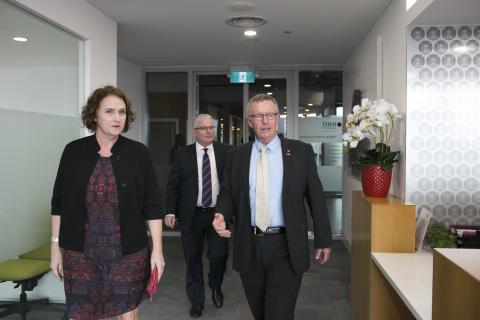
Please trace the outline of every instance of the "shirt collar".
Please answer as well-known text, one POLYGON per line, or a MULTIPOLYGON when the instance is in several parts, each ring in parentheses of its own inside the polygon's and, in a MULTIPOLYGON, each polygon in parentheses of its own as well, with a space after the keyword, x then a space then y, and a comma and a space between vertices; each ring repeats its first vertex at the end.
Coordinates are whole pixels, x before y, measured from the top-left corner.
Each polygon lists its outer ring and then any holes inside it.
POLYGON ((277 136, 271 141, 266 145, 262 144, 256 137, 255 140, 255 144, 256 148, 260 153, 260 149, 263 147, 261 146, 266 146, 267 148, 268 149, 274 152, 281 146, 281 141, 277 134, 277 136))
POLYGON ((208 148, 210 150, 212 147, 213 149, 213 143, 212 143, 209 145, 205 147, 201 145, 197 142, 195 142, 196 148, 196 150, 199 152, 204 150, 202 149, 208 148))

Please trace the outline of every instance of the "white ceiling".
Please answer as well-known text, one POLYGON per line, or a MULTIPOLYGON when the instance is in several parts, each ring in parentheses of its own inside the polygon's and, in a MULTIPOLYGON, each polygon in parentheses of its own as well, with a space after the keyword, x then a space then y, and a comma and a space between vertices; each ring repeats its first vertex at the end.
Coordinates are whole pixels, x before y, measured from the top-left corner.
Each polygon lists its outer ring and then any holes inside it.
POLYGON ((256 7, 252 10, 243 12, 230 9, 228 5, 237 1, 211 0, 87 0, 118 23, 118 56, 143 66, 202 65, 237 65, 320 64, 343 64, 376 21, 391 0, 260 0, 250 1, 256 7), (226 25, 225 20, 232 17, 244 15, 260 16, 267 19, 268 23, 258 28, 258 41, 254 42, 243 39, 242 29, 226 25), (287 30, 292 32, 290 36, 284 35, 287 30))
POLYGON ((436 0, 411 23, 417 25, 435 25, 458 24, 480 24, 480 0, 436 0))

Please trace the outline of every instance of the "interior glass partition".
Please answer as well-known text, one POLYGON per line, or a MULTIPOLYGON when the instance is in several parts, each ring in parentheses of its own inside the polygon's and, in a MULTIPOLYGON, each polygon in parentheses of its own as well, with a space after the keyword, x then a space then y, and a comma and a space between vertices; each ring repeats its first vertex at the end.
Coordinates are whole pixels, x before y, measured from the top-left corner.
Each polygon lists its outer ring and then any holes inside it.
POLYGON ((342 234, 342 228, 342 126, 343 120, 342 83, 342 71, 299 71, 299 94, 298 117, 299 139, 312 145, 315 155, 318 173, 324 189, 330 216, 332 230, 333 234, 342 234))
POLYGON ((84 102, 84 41, 63 30, 8 3, 0 0, 0 137, 0 231, 0 261, 13 257, 37 244, 46 242, 50 237, 50 202, 53 185, 62 151, 66 143, 80 137, 84 132, 80 124, 79 113, 80 107, 84 102))

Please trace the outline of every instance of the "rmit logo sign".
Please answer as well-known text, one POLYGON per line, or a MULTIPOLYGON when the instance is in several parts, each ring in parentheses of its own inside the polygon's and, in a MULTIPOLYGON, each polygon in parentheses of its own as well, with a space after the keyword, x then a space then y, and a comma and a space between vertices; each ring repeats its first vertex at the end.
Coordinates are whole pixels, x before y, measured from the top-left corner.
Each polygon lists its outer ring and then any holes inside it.
POLYGON ((328 122, 328 121, 326 122, 322 122, 322 127, 325 128, 335 128, 340 127, 343 125, 339 122, 336 122, 332 121, 328 122))

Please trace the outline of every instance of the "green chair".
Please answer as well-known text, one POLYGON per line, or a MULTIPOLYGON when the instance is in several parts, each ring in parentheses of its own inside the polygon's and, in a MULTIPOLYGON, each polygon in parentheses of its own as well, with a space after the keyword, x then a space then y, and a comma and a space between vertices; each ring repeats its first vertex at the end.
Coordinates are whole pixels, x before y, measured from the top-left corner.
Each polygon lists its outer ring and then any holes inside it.
POLYGON ((32 291, 37 285, 39 280, 42 276, 50 271, 50 244, 47 244, 27 252, 20 255, 18 259, 10 259, 0 264, 0 282, 5 282, 10 281, 14 283, 16 288, 21 287, 20 301, 13 303, 8 303, 0 305, 0 309, 6 309, 0 312, 0 318, 16 313, 20 314, 22 320, 26 320, 26 314, 30 311, 34 310, 57 311, 64 313, 64 309, 60 310, 59 309, 48 305, 49 301, 47 298, 28 301, 26 291, 32 291))

